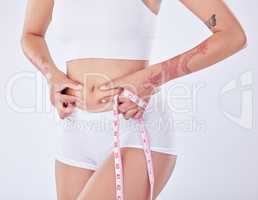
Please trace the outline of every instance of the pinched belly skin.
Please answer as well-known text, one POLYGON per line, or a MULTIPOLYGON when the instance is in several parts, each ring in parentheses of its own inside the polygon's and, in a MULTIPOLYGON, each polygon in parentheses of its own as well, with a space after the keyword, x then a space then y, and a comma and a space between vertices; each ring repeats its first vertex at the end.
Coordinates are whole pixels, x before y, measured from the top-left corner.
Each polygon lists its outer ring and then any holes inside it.
MULTIPOLYGON (((116 78, 128 75, 142 69, 148 65, 148 61, 142 60, 132 60, 110 59, 96 59, 88 58, 84 59, 74 60, 67 62, 67 76, 71 79, 75 81, 79 82, 84 86, 80 94, 83 100, 83 104, 77 106, 81 109, 86 110, 90 112, 101 112, 108 111, 112 109, 112 103, 106 103, 104 104, 99 101, 107 94, 99 90, 98 87, 102 84, 108 81, 111 81, 116 78)), ((67 89, 66 93, 71 95, 75 95, 75 91, 71 89, 67 89)))

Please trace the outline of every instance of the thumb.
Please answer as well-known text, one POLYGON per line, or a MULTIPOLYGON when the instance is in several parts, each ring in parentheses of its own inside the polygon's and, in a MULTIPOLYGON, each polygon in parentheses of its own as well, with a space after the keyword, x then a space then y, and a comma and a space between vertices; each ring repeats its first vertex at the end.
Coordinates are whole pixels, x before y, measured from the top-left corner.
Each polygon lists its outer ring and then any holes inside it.
POLYGON ((83 88, 82 84, 76 82, 69 79, 69 82, 64 83, 61 85, 65 88, 68 88, 76 90, 81 90, 83 88))

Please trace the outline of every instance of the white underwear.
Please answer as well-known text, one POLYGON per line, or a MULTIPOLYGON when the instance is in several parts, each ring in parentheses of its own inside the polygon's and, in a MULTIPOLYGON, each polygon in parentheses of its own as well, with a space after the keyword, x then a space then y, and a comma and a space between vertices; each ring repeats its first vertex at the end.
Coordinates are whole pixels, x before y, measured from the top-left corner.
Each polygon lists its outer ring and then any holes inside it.
MULTIPOLYGON (((58 126, 58 146, 56 155, 56 159, 59 161, 72 166, 88 169, 96 170, 101 163, 112 153, 113 147, 114 134, 112 125, 113 119, 113 111, 101 112, 93 113, 95 112, 89 112, 76 108, 72 114, 63 120, 59 118, 57 114, 56 114, 58 126)), ((162 90, 161 91, 152 96, 145 110, 143 118, 145 126, 149 134, 150 146, 151 151, 154 151, 169 154, 176 155, 176 146, 172 111, 169 106, 166 95, 167 93, 162 90)), ((139 132, 139 124, 133 119, 126 120, 122 117, 120 117, 120 147, 130 147, 143 149, 139 132)))

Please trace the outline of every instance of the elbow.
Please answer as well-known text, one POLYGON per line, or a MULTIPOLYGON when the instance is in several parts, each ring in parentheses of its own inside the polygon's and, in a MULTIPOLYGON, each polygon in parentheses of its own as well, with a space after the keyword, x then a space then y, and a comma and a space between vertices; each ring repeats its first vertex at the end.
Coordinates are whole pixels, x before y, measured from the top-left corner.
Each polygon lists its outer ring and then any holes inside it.
POLYGON ((235 36, 235 40, 237 41, 238 50, 240 50, 246 47, 247 47, 247 37, 246 33, 242 30, 239 30, 235 36))
POLYGON ((38 39, 44 39, 44 35, 30 32, 23 32, 20 38, 20 44, 23 51, 29 43, 33 42, 38 39))
POLYGON ((228 40, 228 44, 235 52, 236 50, 236 52, 241 50, 242 49, 246 48, 248 44, 246 43, 248 43, 247 40, 248 42, 247 36, 245 32, 242 28, 243 27, 239 27, 234 29, 233 29, 229 31, 228 32, 228 38, 227 36, 228 40))

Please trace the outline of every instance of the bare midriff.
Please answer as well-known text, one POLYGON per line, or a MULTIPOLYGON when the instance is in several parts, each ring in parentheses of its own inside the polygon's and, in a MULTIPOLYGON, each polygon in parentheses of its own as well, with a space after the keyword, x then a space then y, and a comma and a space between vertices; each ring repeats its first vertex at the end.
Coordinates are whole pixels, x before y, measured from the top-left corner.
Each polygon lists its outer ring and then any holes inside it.
MULTIPOLYGON (((71 79, 80 83, 84 86, 81 94, 83 101, 84 106, 77 105, 79 108, 91 112, 100 112, 109 111, 113 108, 111 103, 101 103, 100 99, 101 100, 104 96, 106 92, 103 92, 98 89, 100 85, 106 82, 114 80, 114 79, 128 75, 144 68, 148 65, 148 60, 137 60, 115 59, 108 59, 90 58, 85 59, 79 59, 73 60, 66 62, 67 66, 67 76, 71 79)), ((65 94, 75 95, 75 91, 71 89, 67 89, 65 94)))

